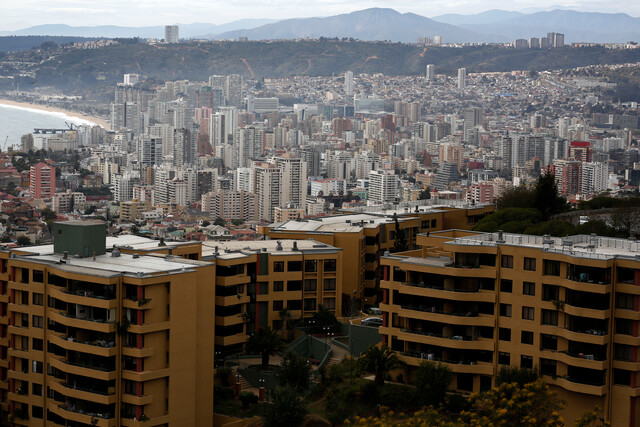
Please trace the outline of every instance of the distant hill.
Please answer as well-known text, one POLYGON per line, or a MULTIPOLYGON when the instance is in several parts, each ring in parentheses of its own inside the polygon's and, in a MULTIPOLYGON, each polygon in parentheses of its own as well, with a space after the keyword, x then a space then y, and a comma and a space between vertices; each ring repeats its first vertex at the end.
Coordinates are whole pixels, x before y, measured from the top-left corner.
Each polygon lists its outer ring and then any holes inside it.
POLYGON ((95 40, 94 38, 78 37, 67 37, 45 36, 6 36, 4 37, 0 37, 0 52, 14 52, 31 49, 35 47, 39 47, 46 42, 52 42, 58 45, 65 45, 65 44, 95 40))
POLYGON ((309 18, 289 19, 251 29, 246 29, 226 32, 215 35, 211 39, 236 39, 241 36, 245 36, 252 40, 281 39, 313 38, 326 37, 351 38, 370 41, 385 40, 397 42, 410 42, 415 43, 419 37, 441 35, 445 42, 501 41, 501 38, 475 32, 459 28, 418 15, 411 13, 400 13, 392 9, 382 8, 372 8, 355 12, 322 18, 309 18))
MULTIPOLYGON (((131 38, 135 37, 146 38, 155 38, 162 39, 164 36, 164 26, 126 27, 112 25, 98 26, 71 26, 63 24, 49 24, 30 27, 10 32, 3 32, 2 35, 37 35, 60 36, 119 38, 131 38)), ((206 23, 180 24, 180 38, 197 38, 205 34, 219 33, 244 28, 253 28, 278 21, 271 19, 244 19, 220 25, 206 23)))
MULTIPOLYGON (((331 76, 350 70, 356 73, 383 73, 387 75, 424 75, 427 64, 435 64, 437 73, 454 75, 459 67, 466 67, 469 72, 560 69, 597 64, 640 62, 640 49, 617 50, 600 47, 552 49, 547 50, 531 49, 516 50, 490 46, 472 46, 460 48, 430 47, 424 48, 408 44, 377 42, 339 41, 334 39, 319 41, 312 40, 265 42, 195 42, 172 45, 125 44, 95 49, 65 51, 37 65, 35 86, 52 86, 67 94, 83 93, 89 96, 98 96, 102 89, 111 98, 114 84, 122 81, 124 73, 140 73, 144 78, 165 81, 184 79, 206 81, 210 75, 239 73, 248 78, 318 75, 331 76)), ((19 61, 22 55, 27 62, 33 62, 31 50, 12 55, 12 61, 19 61)))
POLYGON ((570 10, 554 10, 525 14, 501 11, 492 11, 474 15, 443 15, 434 19, 464 28, 477 33, 489 33, 498 34, 512 41, 517 38, 543 37, 548 32, 556 32, 565 34, 565 42, 625 42, 633 40, 640 41, 640 18, 635 18, 623 13, 612 14, 588 12, 581 12, 570 10), (503 15, 505 19, 493 20, 503 15))

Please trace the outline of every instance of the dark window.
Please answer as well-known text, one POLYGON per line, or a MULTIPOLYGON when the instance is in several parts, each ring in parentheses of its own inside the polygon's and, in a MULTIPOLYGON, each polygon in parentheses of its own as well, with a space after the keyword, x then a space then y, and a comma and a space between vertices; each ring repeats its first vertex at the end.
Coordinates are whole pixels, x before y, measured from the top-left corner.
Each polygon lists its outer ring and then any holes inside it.
POLYGON ((521 343, 524 344, 533 345, 534 341, 534 336, 533 332, 525 331, 521 331, 521 343))
POLYGON ((32 394, 36 396, 42 396, 42 393, 43 387, 41 384, 33 383, 32 386, 32 394))
POLYGON ((44 281, 44 275, 43 271, 39 270, 33 270, 32 274, 33 276, 33 282, 39 283, 43 283, 44 281))
POLYGON ((503 352, 499 352, 498 363, 502 365, 506 365, 509 366, 510 364, 510 353, 503 352))
POLYGON ((273 263, 273 271, 276 272, 284 272, 284 263, 285 262, 279 261, 273 263))
POLYGON ((302 289, 302 281, 300 280, 295 280, 293 281, 287 281, 287 291, 301 291, 302 289))
POLYGON ((541 335, 541 349, 544 350, 557 350, 557 347, 558 337, 554 335, 542 334, 541 335))
POLYGON ((544 270, 544 275, 559 276, 560 274, 560 262, 558 261, 547 260, 543 260, 544 270))
POLYGON ((284 282, 282 281, 274 281, 273 284, 273 288, 274 292, 278 292, 283 291, 284 287, 284 282))
POLYGON ((531 282, 523 282, 523 295, 535 296, 535 283, 531 282))
POLYGON ((619 344, 615 344, 614 348, 615 360, 626 361, 632 361, 632 347, 628 345, 619 344))
POLYGON ((304 291, 307 292, 312 292, 317 290, 317 279, 305 279, 304 284, 304 291))
POLYGON ((42 351, 43 349, 43 341, 42 339, 34 338, 32 340, 32 349, 38 351, 42 351))
POLYGON ((525 257, 524 260, 524 270, 533 271, 537 270, 536 269, 536 259, 534 258, 525 257))
POLYGON ((529 369, 532 369, 533 367, 533 358, 530 356, 522 355, 521 358, 521 364, 520 362, 521 368, 529 369))
POLYGON ((273 301, 273 311, 279 311, 283 310, 283 301, 279 300, 277 301, 273 301))
POLYGON ((512 308, 511 304, 500 304, 500 316, 509 317, 511 317, 512 313, 512 308))
POLYGON ((32 406, 32 417, 38 419, 42 419, 43 417, 43 408, 38 406, 32 406))
POLYGON ((314 298, 306 298, 308 299, 304 299, 304 310, 307 311, 315 311, 316 309, 316 299, 314 298))
POLYGON ((323 305, 325 309, 330 310, 335 310, 336 308, 336 299, 334 298, 324 298, 323 301, 323 305))
POLYGON ((305 260, 305 272, 316 272, 317 270, 317 260, 305 260))
POLYGON ((501 282, 500 291, 502 292, 511 293, 512 291, 512 287, 513 283, 512 280, 510 280, 502 279, 501 282))
POLYGON ((288 301, 287 302, 287 308, 290 310, 301 310, 302 308, 302 300, 290 300, 288 301))
POLYGON ((432 219, 431 222, 431 228, 433 228, 437 227, 437 221, 436 219, 432 219))
POLYGON ((553 310, 542 309, 542 324, 547 325, 552 325, 557 326, 558 324, 558 312, 553 310))
POLYGON ((501 258, 501 267, 506 268, 513 268, 513 256, 509 255, 502 255, 501 258))
POLYGON ((616 333, 620 334, 629 335, 633 335, 633 325, 634 321, 629 319, 625 319, 617 318, 616 321, 616 333))
POLYGON ((540 373, 543 375, 547 375, 555 377, 556 375, 556 361, 542 358, 540 360, 540 373))
POLYGON ((337 267, 337 261, 334 259, 326 259, 328 260, 324 260, 324 271, 327 272, 335 272, 337 267))
POLYGON ((327 291, 335 291, 336 289, 336 279, 334 278, 330 278, 332 279, 324 279, 324 290, 327 291))
POLYGON ((297 272, 302 271, 302 262, 300 261, 288 261, 287 270, 287 271, 292 272, 297 272))
POLYGON ((511 341, 511 329, 507 328, 499 328, 499 340, 506 341, 511 341))
POLYGON ((551 285, 543 284, 543 295, 542 299, 545 301, 555 301, 559 300, 559 287, 554 285, 551 285))
POLYGON ((534 320, 534 315, 535 311, 534 307, 523 306, 522 309, 522 319, 527 320, 534 320))
POLYGON ((616 292, 616 308, 622 309, 633 310, 634 308, 634 296, 630 294, 622 293, 618 292, 617 294, 616 292))

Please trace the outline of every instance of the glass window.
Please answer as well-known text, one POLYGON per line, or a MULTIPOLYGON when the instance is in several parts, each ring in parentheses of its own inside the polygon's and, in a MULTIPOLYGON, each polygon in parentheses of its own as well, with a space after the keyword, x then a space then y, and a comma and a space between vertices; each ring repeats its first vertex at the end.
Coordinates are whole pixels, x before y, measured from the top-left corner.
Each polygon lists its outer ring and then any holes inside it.
POLYGON ((315 260, 305 260, 305 272, 316 272, 317 270, 317 261, 315 260))
POLYGON ((287 270, 287 271, 292 272, 297 272, 302 271, 302 262, 300 261, 288 261, 287 270))
POLYGON ((502 365, 506 365, 509 366, 510 364, 510 353, 503 352, 499 352, 498 363, 502 365))
POLYGON ((504 268, 513 268, 513 256, 509 255, 502 255, 501 258, 501 266, 504 268))
POLYGON ((507 328, 499 328, 499 340, 506 341, 511 341, 511 329, 507 328))
POLYGON ((332 279, 324 279, 324 290, 327 291, 335 291, 336 289, 336 279, 334 278, 330 278, 332 279))
POLYGON ((557 326, 558 324, 558 312, 553 310, 542 309, 542 324, 547 325, 552 325, 557 326))
POLYGON ((535 283, 531 282, 523 282, 523 295, 535 296, 535 283))
POLYGON ((521 331, 521 343, 524 344, 533 345, 534 341, 534 336, 533 332, 527 331, 521 331))
POLYGON ((506 317, 511 317, 512 313, 512 308, 511 304, 500 304, 500 315, 506 317))
POLYGON ((304 291, 307 292, 312 292, 317 290, 317 279, 305 279, 304 284, 304 291))
POLYGON ((522 319, 527 320, 534 320, 534 315, 535 311, 534 307, 523 306, 522 309, 522 319))
POLYGON ((278 301, 273 301, 273 311, 279 311, 283 310, 283 301, 281 300, 276 300, 278 301))
POLYGON ((316 309, 316 299, 314 298, 306 298, 308 299, 304 299, 304 310, 307 311, 315 311, 316 309))
POLYGON ((324 271, 327 272, 335 272, 337 267, 337 261, 334 259, 326 259, 328 260, 324 260, 324 271))
POLYGON ((284 287, 284 282, 282 281, 275 281, 274 280, 273 285, 274 292, 279 292, 283 291, 284 287))
POLYGON ((502 292, 511 293, 512 291, 512 280, 510 280, 502 279, 501 282, 500 291, 502 292))
POLYGON ((276 272, 284 272, 284 263, 285 262, 279 261, 273 263, 273 271, 276 272))
POLYGON ((533 367, 533 358, 530 356, 522 355, 521 358, 521 368, 530 369, 534 368, 533 367))
POLYGON ((327 310, 331 310, 332 311, 336 309, 336 299, 334 298, 324 298, 323 301, 323 305, 327 310))
POLYGON ((525 257, 524 260, 524 270, 533 271, 537 270, 536 269, 536 259, 534 258, 525 257))
POLYGON ((560 275, 560 262, 558 261, 547 260, 543 260, 544 272, 545 275, 558 276, 560 275))

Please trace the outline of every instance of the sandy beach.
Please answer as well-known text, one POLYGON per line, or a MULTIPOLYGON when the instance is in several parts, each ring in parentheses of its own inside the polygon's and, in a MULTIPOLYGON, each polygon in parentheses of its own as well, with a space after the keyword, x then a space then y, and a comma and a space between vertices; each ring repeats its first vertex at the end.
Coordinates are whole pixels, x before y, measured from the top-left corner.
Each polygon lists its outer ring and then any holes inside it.
POLYGON ((69 117, 79 119, 83 121, 98 125, 108 130, 109 126, 107 121, 101 118, 88 116, 76 112, 57 108, 39 104, 33 104, 4 99, 0 99, 0 105, 12 106, 26 109, 43 111, 46 112, 63 114, 69 117))

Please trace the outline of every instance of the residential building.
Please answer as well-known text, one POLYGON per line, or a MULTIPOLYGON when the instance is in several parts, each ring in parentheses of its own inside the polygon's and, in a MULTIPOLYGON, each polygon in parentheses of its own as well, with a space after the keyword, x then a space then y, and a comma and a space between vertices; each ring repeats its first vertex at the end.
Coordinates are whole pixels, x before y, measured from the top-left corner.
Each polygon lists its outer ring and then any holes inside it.
POLYGON ((136 199, 129 201, 125 201, 120 203, 120 213, 119 211, 120 220, 124 222, 135 222, 144 218, 143 213, 151 210, 151 202, 149 201, 142 202, 136 199))
POLYGON ((274 223, 284 222, 292 220, 296 220, 304 217, 306 211, 302 208, 294 207, 275 207, 274 210, 274 223))
POLYGON ((166 25, 165 28, 165 35, 164 39, 165 43, 169 43, 173 44, 179 42, 179 26, 177 25, 166 25))
POLYGON ((398 188, 398 176, 394 174, 379 170, 369 171, 369 191, 368 200, 377 203, 392 203, 396 201, 398 188))
POLYGON ((227 220, 233 220, 254 221, 258 220, 258 195, 242 190, 237 191, 225 190, 219 190, 203 194, 201 198, 201 208, 203 212, 208 212, 212 218, 221 218, 227 220))
POLYGON ((174 256, 156 257, 125 253, 116 248, 106 253, 106 225, 100 222, 71 221, 53 224, 54 245, 21 248, 17 251, 0 252, 0 274, 2 278, 3 310, 0 318, 10 325, 0 346, 5 355, 2 399, 6 411, 13 413, 13 425, 94 425, 101 426, 134 425, 144 419, 154 425, 213 425, 213 371, 215 308, 215 265, 174 256))
POLYGON ((429 81, 434 81, 435 79, 435 65, 433 64, 428 64, 426 68, 426 80, 429 81))
POLYGON ((379 329, 383 343, 389 345, 408 366, 408 380, 423 360, 440 361, 455 373, 450 388, 466 392, 476 392, 494 386, 496 377, 501 367, 536 368, 544 380, 567 404, 561 416, 571 422, 597 405, 603 408, 605 420, 614 425, 638 425, 638 356, 635 350, 639 323, 640 267, 637 241, 583 235, 560 238, 501 233, 480 233, 450 230, 417 236, 422 252, 382 256, 383 326, 379 329))
POLYGON ((47 199, 52 198, 55 192, 56 172, 55 167, 46 163, 40 162, 30 167, 29 183, 31 196, 36 199, 47 199))
POLYGON ((72 212, 76 210, 83 210, 86 202, 86 195, 81 192, 73 192, 72 190, 68 190, 62 193, 55 193, 53 197, 52 203, 52 208, 54 212, 61 213, 67 213, 72 212))

